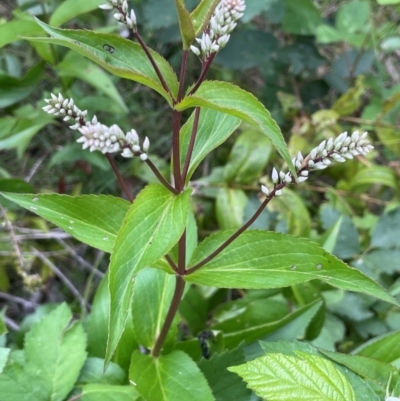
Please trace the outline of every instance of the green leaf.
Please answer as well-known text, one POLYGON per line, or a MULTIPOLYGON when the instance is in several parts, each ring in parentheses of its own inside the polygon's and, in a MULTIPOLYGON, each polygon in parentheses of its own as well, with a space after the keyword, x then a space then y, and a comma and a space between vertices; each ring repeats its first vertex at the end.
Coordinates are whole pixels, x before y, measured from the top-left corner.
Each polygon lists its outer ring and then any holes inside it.
POLYGON ((372 233, 371 240, 371 245, 375 247, 386 248, 399 247, 399 243, 398 239, 400 235, 400 208, 396 208, 383 214, 380 218, 372 233))
MULTIPOLYGON (((340 260, 326 252, 316 244, 304 238, 299 238, 274 232, 269 232, 254 230, 247 230, 223 251, 203 267, 184 277, 188 282, 225 288, 278 288, 318 279, 326 281, 331 285, 343 289, 365 293, 397 305, 397 301, 375 282, 357 270, 348 266, 340 260)), ((190 263, 191 267, 209 255, 234 233, 233 229, 212 235, 202 242, 196 250, 190 263)))
MULTIPOLYGON (((189 167, 186 182, 188 183, 195 170, 201 162, 210 152, 221 144, 237 129, 241 122, 239 119, 228 114, 222 113, 210 108, 205 108, 200 111, 197 134, 189 167)), ((188 151, 193 125, 195 112, 193 112, 189 119, 182 128, 180 134, 180 149, 181 165, 183 166, 188 151)))
POLYGON ((19 79, 0 72, 0 108, 5 108, 22 100, 31 95, 36 88, 42 78, 44 69, 43 63, 40 63, 30 69, 23 78, 19 79))
POLYGON ((200 3, 190 15, 195 32, 196 36, 202 32, 207 26, 214 11, 217 5, 219 4, 220 0, 202 0, 200 3))
POLYGON ((297 351, 297 356, 292 356, 281 354, 270 354, 256 359, 245 364, 230 368, 229 370, 238 374, 247 382, 249 387, 254 390, 256 394, 271 401, 289 400, 304 401, 320 400, 329 401, 356 401, 356 397, 353 390, 345 376, 329 361, 321 357, 304 353, 297 351))
POLYGON ((353 351, 353 354, 370 358, 386 363, 392 363, 400 359, 400 331, 395 331, 397 332, 388 333, 368 341, 353 351))
MULTIPOLYGON (((175 286, 175 277, 161 270, 152 268, 145 268, 139 272, 135 279, 132 305, 134 330, 136 334, 137 341, 142 345, 150 349, 154 347, 155 342, 159 335, 171 302, 175 286)), ((177 332, 177 326, 173 325, 166 340, 172 337, 172 342, 177 332)))
POLYGON ((236 86, 226 82, 209 81, 205 81, 194 94, 183 99, 180 103, 175 106, 177 110, 181 111, 191 107, 205 107, 214 109, 224 113, 229 114, 242 119, 259 128, 271 141, 289 167, 291 172, 296 175, 295 170, 293 165, 280 129, 269 113, 261 103, 250 93, 236 86))
POLYGON ((139 401, 140 396, 135 387, 131 386, 121 386, 102 384, 89 384, 82 387, 82 395, 78 400, 85 401, 139 401))
POLYGON ((303 307, 299 308, 292 313, 288 313, 287 306, 277 301, 263 299, 249 305, 244 312, 211 327, 212 329, 224 332, 224 341, 226 348, 231 349, 243 342, 248 344, 266 337, 268 334, 268 340, 272 341, 276 337, 283 339, 292 340, 303 334, 309 323, 312 318, 321 306, 321 301, 317 300, 303 307))
POLYGON ((51 15, 49 23, 52 26, 59 26, 77 16, 88 12, 97 9, 99 5, 104 4, 104 0, 86 0, 83 2, 80 0, 65 0, 55 9, 51 15))
POLYGON ((78 78, 88 83, 105 94, 117 104, 122 111, 122 112, 127 113, 128 109, 112 80, 108 74, 95 64, 86 59, 79 54, 71 50, 64 59, 57 66, 59 76, 64 77, 71 77, 78 78))
MULTIPOLYGON (((339 31, 343 33, 354 33, 365 30, 369 19, 370 11, 369 3, 365 1, 361 0, 354 0, 346 2, 342 5, 337 13, 336 20, 336 26, 339 31)), ((344 40, 346 40, 346 36, 344 36, 344 40)))
POLYGON ((384 390, 390 378, 390 377, 397 374, 397 369, 392 365, 370 358, 354 355, 350 355, 322 350, 318 350, 323 354, 335 362, 336 362, 345 366, 364 378, 372 380, 379 384, 384 390))
POLYGON ((110 271, 109 288, 111 296, 111 304, 109 326, 109 337, 107 347, 106 361, 109 361, 117 346, 126 323, 127 313, 131 306, 133 291, 133 282, 138 272, 156 261, 166 254, 177 242, 184 230, 186 223, 191 189, 176 196, 159 184, 152 184, 142 190, 128 211, 118 235, 112 255, 109 271, 110 271))
POLYGON ((1 193, 4 197, 33 212, 60 227, 75 238, 89 245, 106 252, 111 252, 113 248, 117 235, 123 221, 124 217, 128 210, 130 203, 120 198, 103 195, 91 195, 71 196, 55 194, 27 194, 1 193))
POLYGON ((240 189, 233 189, 225 187, 221 187, 218 193, 216 200, 216 215, 218 223, 221 229, 239 228, 243 223, 244 210, 247 203, 248 199, 244 191, 240 189))
POLYGON ((62 401, 71 390, 77 378, 86 358, 86 336, 80 323, 76 322, 71 325, 72 314, 66 304, 61 304, 58 308, 45 317, 38 323, 32 327, 31 331, 25 336, 25 351, 26 363, 25 367, 30 376, 40 383, 43 393, 47 393, 50 400, 57 400, 62 401))
POLYGON ((320 13, 318 9, 311 0, 298 0, 294 1, 288 0, 284 0, 285 12, 282 24, 282 27, 285 32, 300 35, 310 35, 314 34, 317 27, 321 24, 322 20, 320 13))
POLYGON ((384 5, 399 4, 400 2, 400 0, 377 0, 378 4, 384 5))
POLYGON ((183 0, 175 0, 175 5, 177 10, 182 41, 184 50, 189 50, 190 46, 194 40, 195 36, 194 28, 192 23, 190 15, 186 8, 183 0))
POLYGON ((237 138, 233 147, 230 153, 228 161, 224 168, 223 174, 226 182, 233 182, 246 185, 247 184, 252 184, 259 179, 271 155, 272 149, 270 140, 257 130, 251 129, 245 131, 237 138))
POLYGON ((364 192, 367 187, 374 185, 387 186, 396 190, 398 189, 398 181, 395 174, 393 170, 388 167, 384 166, 379 166, 375 165, 360 170, 354 175, 350 182, 350 190, 360 192, 364 192))
POLYGON ((132 361, 129 374, 130 381, 136 384, 136 387, 140 394, 148 401, 212 401, 216 399, 213 396, 206 380, 200 370, 192 359, 182 351, 173 351, 172 353, 155 358, 135 352, 132 356, 132 361))
POLYGON ((248 401, 250 396, 251 392, 238 376, 228 371, 227 368, 233 365, 245 362, 245 358, 243 348, 240 347, 231 351, 226 351, 221 354, 214 354, 209 360, 203 359, 197 364, 205 376, 211 388, 216 401, 224 401, 228 400, 243 401, 248 401))
MULTIPOLYGON (((0 350, 0 376, 6 364, 11 350, 9 348, 5 348, 1 347, 0 350)), ((1 335, 5 334, 7 331, 6 327, 2 319, 0 321, 1 322, 0 325, 0 331, 1 335)))
POLYGON ((104 370, 104 359, 95 357, 87 358, 78 378, 77 383, 82 384, 92 383, 101 384, 105 384, 116 385, 123 384, 126 380, 126 374, 124 370, 117 364, 112 362, 108 365, 106 370, 104 370))
MULTIPOLYGON (((171 97, 164 89, 159 79, 145 53, 140 45, 116 35, 77 30, 65 30, 51 27, 37 19, 38 24, 52 37, 48 38, 29 38, 29 40, 62 45, 78 52, 101 66, 106 70, 117 76, 135 81, 143 84, 153 89, 163 96, 172 105, 171 97), (111 48, 115 50, 111 54, 107 49, 111 48)), ((168 62, 157 53, 149 49, 173 95, 176 96, 178 89, 178 82, 175 74, 168 62)))
POLYGON ((35 324, 25 338, 25 354, 17 354, 15 359, 7 365, 3 373, 0 377, 0 394, 2 394, 2 401, 22 401, 26 400, 37 401, 47 400, 52 401, 63 401, 72 389, 86 358, 86 338, 81 324, 76 322, 71 324, 72 314, 66 304, 62 304, 39 322, 35 324))
MULTIPOLYGON (((88 355, 104 359, 106 354, 106 348, 108 336, 108 329, 110 309, 110 296, 108 288, 108 279, 109 275, 107 272, 96 292, 91 312, 84 324, 88 337, 88 355)), ((113 361, 126 370, 129 368, 131 354, 139 345, 135 337, 133 329, 132 317, 129 309, 127 321, 123 334, 113 357, 113 361)), ((104 364, 102 369, 104 371, 104 364)))

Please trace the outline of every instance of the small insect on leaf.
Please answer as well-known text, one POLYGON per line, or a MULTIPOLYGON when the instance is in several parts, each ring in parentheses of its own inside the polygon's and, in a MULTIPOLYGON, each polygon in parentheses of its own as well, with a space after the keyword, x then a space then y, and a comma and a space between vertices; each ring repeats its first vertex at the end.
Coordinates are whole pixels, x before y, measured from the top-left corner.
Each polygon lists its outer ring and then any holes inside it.
POLYGON ((115 52, 115 48, 107 44, 104 44, 103 47, 103 49, 111 54, 113 54, 115 52))

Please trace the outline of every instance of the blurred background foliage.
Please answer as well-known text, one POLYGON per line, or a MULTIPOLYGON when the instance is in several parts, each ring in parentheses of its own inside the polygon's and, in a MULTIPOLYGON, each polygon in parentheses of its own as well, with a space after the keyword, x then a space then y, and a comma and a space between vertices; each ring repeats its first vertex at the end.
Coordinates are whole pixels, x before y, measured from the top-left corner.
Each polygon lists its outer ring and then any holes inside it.
MULTIPOLYGON (((313 175, 306 183, 285 190, 282 197, 275 199, 254 224, 253 228, 273 230, 311 238, 332 253, 376 280, 396 296, 400 293, 400 207, 399 203, 400 145, 400 0, 246 0, 246 12, 226 47, 216 58, 208 78, 233 82, 253 93, 264 103, 281 128, 293 156, 299 151, 306 153, 325 139, 346 131, 367 130, 376 149, 367 157, 335 165, 313 175)), ((134 129, 151 140, 151 158, 168 178, 171 137, 171 113, 161 97, 139 84, 114 77, 90 61, 62 47, 26 41, 23 37, 46 36, 31 16, 66 29, 91 29, 129 37, 129 32, 117 25, 110 14, 97 8, 105 0, 3 0, 0 6, 0 190, 16 192, 55 192, 72 195, 90 193, 123 195, 109 166, 102 154, 83 151, 75 141, 75 133, 40 109, 51 92, 74 98, 78 105, 107 125, 117 123, 125 130, 134 129)), ((21 346, 21 335, 56 303, 67 299, 77 314, 89 312, 95 290, 107 267, 108 256, 73 240, 65 233, 38 217, 0 198, 0 304, 7 327, 20 331, 15 340, 21 346)), ((328 349, 351 350, 369 338, 400 329, 400 315, 391 306, 361 294, 346 293, 316 281, 279 291, 249 291, 239 304, 221 302, 244 297, 245 292, 192 288, 187 294, 180 312, 195 334, 207 327, 210 314, 214 309, 212 324, 226 326, 225 330, 240 331, 243 324, 255 324, 267 298, 275 297, 300 307, 320 296, 325 305, 314 317, 314 324, 305 337, 328 349), (225 317, 240 309, 241 322, 225 317), (193 320, 193 307, 199 318, 193 320)), ((239 130, 201 164, 191 184, 195 190, 193 208, 201 239, 219 229, 237 228, 251 216, 260 203, 260 182, 269 185, 272 166, 281 168, 282 162, 267 139, 254 129, 242 124, 239 130)), ((179 28, 173 0, 130 1, 135 8, 141 33, 148 46, 161 53, 177 71, 180 64, 179 28)), ((133 194, 155 178, 145 165, 135 159, 115 159, 133 194)), ((189 59, 187 82, 192 83, 199 74, 199 61, 192 54, 189 59)), ((185 0, 191 10, 199 1, 185 0)))

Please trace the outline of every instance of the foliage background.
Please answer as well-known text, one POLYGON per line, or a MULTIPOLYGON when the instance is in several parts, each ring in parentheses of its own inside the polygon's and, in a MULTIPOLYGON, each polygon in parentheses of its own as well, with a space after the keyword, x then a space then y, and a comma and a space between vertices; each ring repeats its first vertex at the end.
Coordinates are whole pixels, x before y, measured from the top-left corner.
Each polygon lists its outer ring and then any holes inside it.
MULTIPOLYGON (((247 0, 246 13, 227 46, 216 59, 208 78, 234 82, 257 95, 280 125, 292 154, 309 151, 323 140, 344 131, 368 130, 375 148, 371 156, 331 167, 317 174, 299 187, 291 187, 260 216, 254 227, 309 237, 337 256, 379 282, 396 297, 400 291, 400 210, 399 206, 400 144, 400 2, 393 0, 319 0, 247 0)), ((143 86, 113 77, 86 59, 63 48, 23 40, 21 36, 45 36, 30 15, 62 28, 85 28, 128 35, 108 14, 96 8, 103 1, 3 1, 0 6, 0 190, 19 192, 56 192, 70 194, 98 193, 122 195, 112 172, 101 154, 82 151, 74 141, 74 132, 41 111, 44 99, 52 92, 75 98, 79 105, 108 125, 117 122, 125 130, 134 127, 141 135, 150 137, 152 157, 167 176, 171 133, 170 114, 159 96, 143 86)), ((108 255, 78 243, 42 219, 2 198, 0 228, 0 307, 10 333, 0 337, 2 344, 22 345, 24 334, 32 324, 62 301, 67 301, 77 316, 85 317, 89 313, 95 291, 108 266, 108 255)), ((216 290, 208 288, 190 290, 180 311, 194 336, 209 326, 240 334, 243 326, 255 324, 267 298, 273 295, 288 304, 305 305, 315 297, 323 297, 325 307, 301 337, 327 349, 349 352, 373 337, 400 330, 400 313, 387 304, 360 294, 348 293, 313 282, 272 294, 268 291, 216 290), (223 316, 241 307, 245 310, 237 324, 223 316), (197 318, 192 316, 194 304, 197 318)), ((270 169, 283 163, 267 141, 256 131, 242 123, 239 130, 203 163, 194 178, 195 197, 193 207, 201 239, 221 228, 237 228, 259 205, 259 184, 269 182, 270 169)), ((158 51, 177 69, 180 61, 179 32, 173 0, 131 1, 137 12, 140 29, 148 45, 158 51)), ((146 182, 153 182, 154 176, 137 160, 116 160, 133 193, 137 193, 146 182)), ((199 75, 199 64, 195 56, 189 58, 189 83, 199 75)), ((197 1, 185 1, 188 8, 196 6, 197 1)))

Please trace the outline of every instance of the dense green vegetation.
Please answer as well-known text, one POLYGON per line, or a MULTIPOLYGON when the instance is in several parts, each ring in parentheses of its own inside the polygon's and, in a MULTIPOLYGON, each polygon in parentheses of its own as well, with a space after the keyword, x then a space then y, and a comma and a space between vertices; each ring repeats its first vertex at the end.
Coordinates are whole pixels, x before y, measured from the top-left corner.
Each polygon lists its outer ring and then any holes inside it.
MULTIPOLYGON (((98 8, 106 0, 19 0, 0 3, 0 180, 0 318, 0 401, 83 400, 203 400, 229 401, 284 400, 284 390, 292 400, 314 400, 316 387, 325 389, 320 400, 370 401, 400 396, 400 307, 400 197, 400 0, 246 0, 246 9, 227 45, 214 59, 206 80, 231 82, 256 96, 273 117, 265 116, 254 98, 230 84, 205 82, 194 96, 176 102, 159 82, 150 64, 146 71, 139 44, 126 52, 129 68, 119 70, 111 60, 123 37, 134 40, 136 36, 112 18, 112 13, 98 8), (181 166, 185 161, 195 116, 190 107, 204 106, 204 98, 211 103, 201 113, 197 145, 188 172, 178 196, 161 187, 149 166, 138 158, 113 158, 124 180, 123 187, 103 153, 84 151, 69 123, 42 110, 52 93, 74 99, 78 107, 108 126, 118 124, 125 133, 135 127, 141 139, 150 138, 149 157, 165 180, 171 181, 172 107, 181 112, 181 166), (172 327, 161 347, 157 339, 175 289, 174 267, 180 257, 177 242, 186 226, 189 269, 194 267, 254 214, 265 198, 259 185, 273 188, 272 169, 289 171, 288 155, 307 154, 325 140, 356 131, 367 132, 375 150, 311 174, 306 182, 284 188, 282 196, 274 197, 250 228, 264 231, 247 231, 230 249, 186 278, 188 283, 172 327), (125 264, 125 254, 113 253, 108 286, 109 254, 128 238, 125 252, 134 255, 141 238, 146 238, 148 228, 139 226, 150 214, 163 230, 152 238, 159 248, 124 272, 124 320, 115 312, 120 282, 111 269, 125 264), (223 270, 235 266, 258 269, 263 257, 273 259, 276 251, 280 265, 288 264, 300 278, 297 259, 317 266, 307 280, 292 282, 277 273, 275 286, 271 284, 272 271, 264 277, 232 271, 227 279, 223 270), (97 58, 79 44, 102 44, 97 58), (215 88, 227 91, 222 107, 211 93, 215 88), (290 373, 297 378, 292 388, 280 388, 290 373), (281 145, 273 120, 278 124, 288 147, 281 145), (77 196, 73 212, 65 195, 77 196), (90 29, 96 33, 64 31, 55 29, 90 29), (164 218, 164 210, 173 210, 175 219, 164 218), (178 214, 190 198, 189 212, 178 214), (268 251, 257 244, 264 237, 268 251), (243 101, 247 106, 235 106, 233 100, 243 101), (172 263, 160 258, 168 252, 172 263), (140 193, 132 207, 128 201, 140 193), (91 224, 79 226, 87 217, 91 224)), ((168 63, 179 77, 182 55, 182 42, 174 0, 136 0, 129 3, 135 9, 139 32, 147 46, 165 58, 154 55, 174 95, 179 84, 168 63)), ((184 90, 197 80, 201 71, 198 57, 189 52, 184 90)), ((185 0, 185 7, 191 12, 201 1, 185 0)))

